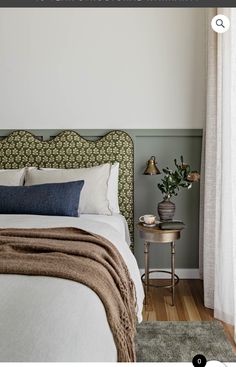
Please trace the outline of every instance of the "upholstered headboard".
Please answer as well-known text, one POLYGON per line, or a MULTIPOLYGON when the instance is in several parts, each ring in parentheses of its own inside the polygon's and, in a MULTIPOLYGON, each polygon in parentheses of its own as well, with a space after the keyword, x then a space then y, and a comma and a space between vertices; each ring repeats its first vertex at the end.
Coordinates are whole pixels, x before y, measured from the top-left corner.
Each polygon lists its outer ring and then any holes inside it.
POLYGON ((125 217, 129 226, 131 237, 131 241, 133 244, 133 184, 134 178, 133 169, 134 153, 133 142, 131 138, 126 132, 120 131, 112 131, 107 134, 98 140, 94 141, 84 139, 77 133, 73 131, 65 131, 48 141, 42 141, 29 132, 23 131, 15 131, 0 141, 0 169, 10 169, 31 166, 50 168, 70 168, 89 167, 109 162, 120 162, 119 191, 119 203, 121 212, 125 217))

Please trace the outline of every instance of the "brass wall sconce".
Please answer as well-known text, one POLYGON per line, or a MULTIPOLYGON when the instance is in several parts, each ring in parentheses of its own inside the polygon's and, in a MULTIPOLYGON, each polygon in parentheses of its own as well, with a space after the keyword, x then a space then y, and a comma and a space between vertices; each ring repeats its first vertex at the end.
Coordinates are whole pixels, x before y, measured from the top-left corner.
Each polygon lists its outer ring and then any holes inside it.
POLYGON ((157 163, 155 159, 155 156, 153 156, 148 160, 147 165, 147 166, 143 174, 146 175, 155 175, 160 174, 160 172, 156 164, 157 163))

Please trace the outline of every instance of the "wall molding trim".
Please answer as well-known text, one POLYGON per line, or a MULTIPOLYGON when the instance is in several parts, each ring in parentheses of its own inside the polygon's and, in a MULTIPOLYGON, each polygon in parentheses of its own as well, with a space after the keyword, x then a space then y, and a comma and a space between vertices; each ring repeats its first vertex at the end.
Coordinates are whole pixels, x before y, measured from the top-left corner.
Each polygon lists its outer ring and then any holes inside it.
MULTIPOLYGON (((203 129, 160 129, 120 129, 123 131, 127 132, 133 139, 137 138, 154 137, 202 137, 203 133, 203 129)), ((36 135, 41 135, 47 138, 51 135, 56 135, 60 133, 65 130, 71 130, 76 132, 80 134, 83 138, 89 137, 93 137, 98 138, 105 135, 114 129, 108 130, 110 129, 70 129, 68 126, 68 129, 25 129, 23 130, 28 131, 36 135)), ((12 129, 10 130, 4 129, 0 129, 0 136, 6 136, 16 130, 12 129)), ((119 128, 116 130, 120 130, 119 128)))
MULTIPOLYGON (((177 275, 178 275, 180 279, 201 279, 199 269, 194 268, 192 269, 185 269, 177 268, 175 271, 177 275)), ((150 274, 150 279, 168 279, 168 275, 164 273, 153 273, 155 274, 150 274)), ((141 276, 144 272, 144 270, 143 268, 139 268, 141 276)), ((164 269, 159 269, 161 270, 170 271, 169 267, 164 269)), ((150 271, 155 270, 151 268, 150 271)))
POLYGON ((157 137, 155 136, 162 137, 202 137, 203 133, 203 129, 137 129, 135 130, 126 130, 128 131, 132 131, 135 136, 139 138, 140 137, 157 137))

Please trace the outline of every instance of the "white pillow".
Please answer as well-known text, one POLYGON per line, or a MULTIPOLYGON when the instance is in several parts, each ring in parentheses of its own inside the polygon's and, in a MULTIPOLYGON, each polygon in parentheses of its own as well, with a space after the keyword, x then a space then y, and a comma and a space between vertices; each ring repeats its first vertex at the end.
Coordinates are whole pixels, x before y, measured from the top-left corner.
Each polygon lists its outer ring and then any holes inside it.
POLYGON ((0 170, 0 185, 7 186, 22 186, 24 181, 25 173, 25 168, 21 169, 6 169, 0 170))
POLYGON ((111 165, 109 163, 89 168, 71 169, 37 169, 31 168, 27 170, 25 182, 25 186, 48 183, 54 183, 74 181, 81 180, 85 181, 81 194, 79 208, 79 212, 82 214, 97 214, 110 215, 111 211, 109 205, 107 194, 108 188, 108 182, 110 175, 111 165))
POLYGON ((107 193, 109 204, 109 209, 111 210, 112 214, 118 214, 120 213, 118 195, 118 191, 119 171, 119 163, 117 162, 113 164, 112 164, 109 178, 108 183, 108 193, 107 193))
MULTIPOLYGON (((120 213, 119 204, 118 192, 119 174, 119 162, 115 162, 115 163, 111 165, 110 175, 108 181, 108 185, 107 196, 109 204, 109 208, 112 214, 118 214, 120 213)), ((26 170, 26 177, 28 176, 28 172, 32 170, 37 170, 37 168, 35 167, 28 167, 26 170)), ((40 171, 48 171, 57 170, 59 169, 49 168, 40 168, 40 171)), ((28 182, 28 179, 25 180, 28 182)))

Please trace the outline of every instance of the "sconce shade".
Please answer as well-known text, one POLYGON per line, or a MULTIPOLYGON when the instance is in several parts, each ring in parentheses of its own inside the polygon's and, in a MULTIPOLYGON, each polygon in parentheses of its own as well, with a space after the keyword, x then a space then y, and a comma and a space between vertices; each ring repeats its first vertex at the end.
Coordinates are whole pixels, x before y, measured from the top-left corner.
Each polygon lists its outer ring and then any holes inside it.
POLYGON ((160 172, 156 164, 155 157, 156 156, 153 156, 148 160, 147 165, 147 166, 143 174, 146 175, 155 175, 160 174, 160 172))

